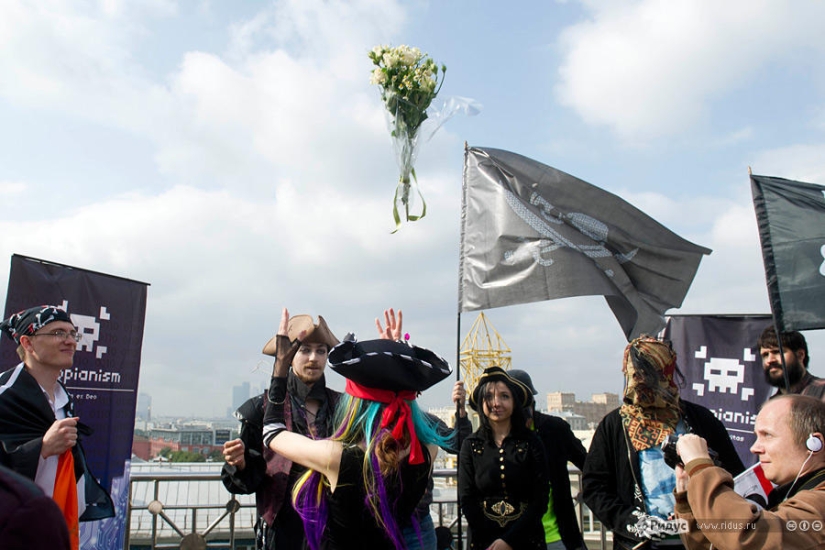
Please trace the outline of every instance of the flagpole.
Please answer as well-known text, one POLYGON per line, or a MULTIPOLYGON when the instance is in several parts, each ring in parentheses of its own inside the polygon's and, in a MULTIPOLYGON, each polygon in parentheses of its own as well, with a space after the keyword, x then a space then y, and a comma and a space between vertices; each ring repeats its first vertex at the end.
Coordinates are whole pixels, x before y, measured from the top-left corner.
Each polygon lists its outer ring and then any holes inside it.
MULTIPOLYGON (((462 194, 460 216, 461 245, 459 257, 459 266, 458 289, 459 299, 457 305, 456 328, 456 381, 461 380, 461 316, 463 296, 463 291, 462 287, 463 281, 463 238, 464 224, 466 216, 466 178, 468 151, 468 144, 465 140, 464 149, 464 165, 462 173, 462 194)), ((463 550, 462 523, 462 517, 460 493, 457 486, 456 496, 457 510, 457 550, 463 550)), ((459 452, 459 459, 456 463, 458 468, 460 458, 460 454, 462 443, 460 431, 456 430, 457 448, 459 452)), ((456 404, 456 423, 460 417, 460 402, 456 404)))

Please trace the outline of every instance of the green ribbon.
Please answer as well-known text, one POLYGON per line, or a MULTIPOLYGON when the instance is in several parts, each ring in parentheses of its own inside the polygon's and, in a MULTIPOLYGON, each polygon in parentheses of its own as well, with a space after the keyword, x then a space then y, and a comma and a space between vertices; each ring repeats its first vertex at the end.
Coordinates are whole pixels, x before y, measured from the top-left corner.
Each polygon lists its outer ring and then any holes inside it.
POLYGON ((404 181, 403 176, 400 178, 400 182, 397 186, 393 201, 393 217, 395 221, 396 227, 390 234, 396 233, 401 228, 401 218, 398 209, 399 190, 405 188, 400 198, 405 210, 405 218, 407 222, 413 222, 425 217, 427 208, 426 202, 417 185, 417 179, 415 169, 411 168, 411 175, 415 182, 415 189, 422 202, 422 209, 420 215, 411 215, 409 211, 409 189, 413 185, 408 181, 404 181))

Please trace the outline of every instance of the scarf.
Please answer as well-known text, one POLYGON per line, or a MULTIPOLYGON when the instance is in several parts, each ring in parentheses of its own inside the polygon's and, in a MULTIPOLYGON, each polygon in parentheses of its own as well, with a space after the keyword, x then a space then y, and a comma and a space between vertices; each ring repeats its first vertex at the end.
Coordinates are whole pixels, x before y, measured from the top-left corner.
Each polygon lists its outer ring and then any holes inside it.
POLYGON ((366 387, 346 379, 346 393, 354 397, 383 403, 388 405, 383 412, 380 428, 387 428, 398 415, 397 419, 391 433, 396 440, 402 439, 406 428, 410 436, 410 457, 409 464, 416 465, 424 462, 424 456, 416 433, 409 401, 413 401, 417 397, 417 392, 410 390, 396 392, 391 390, 386 390, 366 387))
POLYGON ((680 418, 679 391, 673 379, 676 365, 676 356, 669 344, 650 337, 643 336, 630 342, 625 350, 623 360, 623 372, 626 378, 626 387, 620 413, 623 425, 634 449, 638 452, 661 444, 668 435, 675 433, 680 418))
POLYGON ((299 433, 320 438, 329 436, 331 432, 329 424, 331 417, 330 406, 328 402, 324 375, 310 387, 300 380, 290 368, 287 378, 287 392, 290 397, 293 411, 292 420, 296 429, 299 433), (318 411, 313 420, 309 421, 305 402, 309 399, 317 400, 320 404, 318 411))

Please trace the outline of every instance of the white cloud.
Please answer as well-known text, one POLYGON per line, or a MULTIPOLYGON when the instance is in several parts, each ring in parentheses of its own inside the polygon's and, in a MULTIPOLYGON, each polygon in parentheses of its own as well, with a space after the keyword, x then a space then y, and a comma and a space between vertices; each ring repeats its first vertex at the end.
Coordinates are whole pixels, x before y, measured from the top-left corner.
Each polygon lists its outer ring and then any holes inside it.
MULTIPOLYGON (((309 194, 286 182, 271 201, 246 198, 224 191, 206 191, 179 186, 157 195, 127 194, 96 203, 52 219, 27 222, 0 222, 0 257, 17 253, 151 283, 143 355, 142 388, 150 388, 158 404, 173 408, 182 386, 195 395, 218 395, 248 373, 260 360, 260 348, 276 328, 281 306, 323 314, 340 335, 359 326, 362 337, 372 337, 371 319, 388 306, 409 308, 410 330, 422 335, 428 332, 416 325, 427 317, 424 312, 455 293, 455 279, 447 276, 446 286, 433 277, 430 296, 415 299, 406 291, 421 284, 421 261, 441 264, 441 258, 449 258, 458 236, 443 245, 433 245, 444 232, 456 231, 457 224, 439 192, 432 193, 433 214, 413 230, 405 227, 394 236, 389 208, 390 189, 378 200, 339 191, 321 195, 309 194), (192 378, 193 370, 203 377, 192 378), (399 256, 387 250, 403 251, 399 256)), ((194 405, 201 415, 209 413, 210 402, 194 405)))
MULTIPOLYGON (((729 201, 709 196, 698 196, 691 194, 691 189, 680 189, 672 194, 667 195, 657 192, 643 192, 621 191, 616 194, 666 227, 687 239, 691 240, 696 233, 702 231, 711 226, 719 215, 724 213, 732 206, 729 201)), ((704 243, 697 242, 697 244, 708 246, 704 243)))
MULTIPOLYGON (((137 15, 130 11, 119 10, 117 2, 77 5, 58 1, 30 3, 13 0, 3 3, 0 11, 0 68, 6 76, 0 83, 0 95, 22 104, 51 108, 65 107, 69 104, 86 106, 86 115, 92 115, 99 100, 122 91, 130 70, 136 70, 130 47, 146 29, 133 24, 130 17, 120 18, 116 15, 137 15)), ((169 15, 169 10, 145 10, 156 15, 169 15)), ((161 6, 166 3, 158 1, 146 8, 161 6)))
POLYGON ((27 185, 22 182, 4 181, 0 181, 0 198, 7 199, 5 200, 11 199, 16 196, 22 195, 27 189, 27 185))
POLYGON ((686 312, 699 313, 764 313, 769 311, 761 251, 753 206, 748 202, 726 204, 728 210, 716 216, 707 239, 707 246, 713 249, 713 254, 704 258, 683 307, 686 312))
MULTIPOLYGON (((123 5, 115 2, 79 11, 57 4, 41 11, 13 3, 0 12, 0 31, 7 31, 0 59, 0 71, 11 76, 0 83, 0 94, 13 103, 65 113, 100 125, 117 127, 155 141, 157 166, 166 177, 192 185, 229 185, 259 192, 285 177, 303 179, 303 185, 316 188, 334 185, 344 165, 372 163, 365 151, 386 144, 380 105, 369 92, 366 52, 379 40, 379 29, 391 30, 400 24, 403 13, 395 3, 357 2, 281 2, 247 22, 236 24, 226 55, 192 50, 184 54, 177 69, 164 84, 151 80, 151 74, 137 63, 131 51, 153 37, 149 28, 130 23, 122 14, 123 5), (269 178, 260 177, 268 165, 269 178)), ((382 154, 383 166, 391 167, 391 157, 382 154)), ((167 15, 159 1, 156 16, 167 15)))
MULTIPOLYGON (((514 63, 506 84, 498 84, 460 55, 449 66, 460 84, 463 69, 479 72, 479 101, 506 95, 508 101, 466 125, 466 135, 450 134, 450 125, 425 146, 416 169, 429 207, 427 217, 392 236, 391 201, 398 174, 377 91, 369 85, 366 53, 375 44, 396 42, 414 27, 407 27, 408 4, 382 1, 281 0, 243 18, 234 10, 207 2, 194 9, 187 5, 158 0, 142 10, 133 3, 0 3, 0 110, 17 114, 27 128, 2 128, 7 144, 21 135, 31 144, 25 165, 0 173, 0 197, 11 197, 0 221, 0 258, 13 252, 150 282, 140 389, 154 395, 155 413, 223 413, 229 387, 244 380, 266 381, 268 367, 252 374, 261 361, 260 349, 276 328, 282 305, 295 313, 323 314, 338 336, 354 329, 363 339, 373 335, 372 319, 388 306, 405 309, 405 326, 415 340, 454 361, 456 325, 462 141, 496 141, 503 123, 528 119, 517 128, 525 143, 562 143, 561 157, 588 147, 595 180, 615 182, 623 197, 687 239, 715 250, 704 260, 684 307, 699 312, 765 311, 763 277, 751 206, 744 186, 742 196, 730 198, 731 190, 721 187, 692 198, 693 188, 678 188, 654 166, 640 170, 631 183, 622 173, 600 178, 599 166, 618 166, 609 148, 578 140, 582 132, 568 119, 540 134, 528 117, 511 116, 511 97, 495 89, 523 89, 536 83, 519 79, 534 73, 516 65, 518 55, 502 49, 502 58, 514 63), (60 146, 38 129, 69 126, 78 146, 59 158, 60 146), (139 145, 109 156, 94 145, 113 137, 119 146, 139 145), (113 159, 129 158, 130 167, 148 165, 133 181, 113 159), (88 169, 100 165, 104 177, 87 177, 88 169), (38 169, 60 158, 54 173, 38 169)), ((709 3, 673 3, 672 13, 649 1, 587 4, 593 20, 569 28, 561 88, 570 105, 584 118, 634 139, 676 130, 702 118, 709 101, 743 85, 743 77, 818 42, 810 28, 814 8, 795 6, 808 18, 794 26, 795 39, 769 32, 787 16, 787 9, 750 2, 747 9, 718 5, 716 18, 707 15, 709 3), (749 58, 733 37, 743 42, 751 29, 769 36, 749 58), (605 64, 604 51, 627 52, 605 64), (778 19, 776 23, 756 20, 752 12, 778 19)), ((620 360, 625 343, 603 297, 584 297, 512 307, 487 312, 513 350, 514 363, 533 372, 541 390, 621 391, 620 360)), ((815 181, 822 172, 822 146, 801 142, 798 146, 756 153, 754 171, 793 166, 794 174, 776 174, 815 181)), ((754 137, 739 123, 710 143, 741 143, 754 137)), ((429 404, 443 404, 450 381, 422 399, 429 404)), ((445 14, 442 4, 415 4, 428 18, 445 14)), ((463 314, 462 337, 476 313, 463 314)), ((474 33, 462 34, 471 53, 474 33)), ((692 167, 706 159, 685 158, 692 167)), ((728 173, 714 164, 711 173, 728 173)))
POLYGON ((564 58, 559 70, 560 81, 555 90, 560 102, 576 111, 587 123, 608 127, 628 141, 645 141, 659 136, 676 135, 706 120, 711 113, 710 101, 742 89, 768 65, 775 63, 792 63, 799 55, 820 55, 825 47, 820 22, 825 19, 825 4, 800 1, 742 0, 719 2, 711 0, 642 0, 615 2, 583 2, 591 17, 565 30, 559 41, 564 58))
POLYGON ((753 162, 752 169, 754 174, 780 177, 825 185, 825 143, 809 143, 807 144, 797 144, 756 153, 753 162))

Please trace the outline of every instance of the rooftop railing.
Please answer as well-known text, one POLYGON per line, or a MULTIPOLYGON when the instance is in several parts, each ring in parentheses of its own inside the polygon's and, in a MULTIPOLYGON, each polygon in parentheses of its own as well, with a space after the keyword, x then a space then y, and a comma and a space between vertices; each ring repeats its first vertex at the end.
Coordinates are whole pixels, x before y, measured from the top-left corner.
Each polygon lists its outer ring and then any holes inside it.
MULTIPOLYGON (((221 481, 219 465, 201 465, 198 471, 188 471, 181 466, 177 470, 173 463, 148 470, 133 469, 130 480, 129 510, 126 529, 126 548, 130 550, 159 549, 202 550, 209 548, 239 550, 254 550, 254 529, 256 514, 254 495, 234 495, 226 491, 221 481)), ((436 486, 431 511, 435 526, 449 526, 454 540, 452 548, 459 548, 457 540, 461 539, 463 547, 466 519, 462 517, 459 523, 456 495, 456 471, 452 469, 435 469, 434 474, 436 486)), ((611 537, 577 495, 574 500, 579 522, 589 549, 605 550, 611 537)), ((579 494, 581 472, 572 465, 569 469, 572 493, 579 494)))

